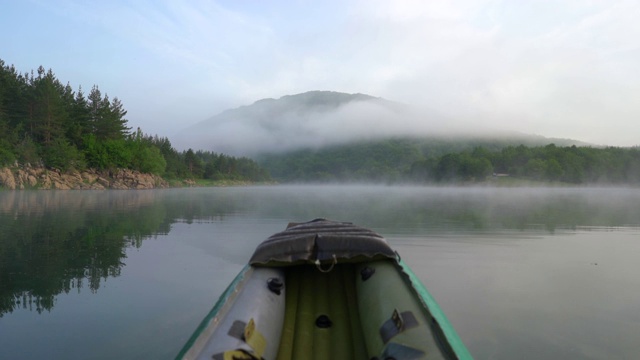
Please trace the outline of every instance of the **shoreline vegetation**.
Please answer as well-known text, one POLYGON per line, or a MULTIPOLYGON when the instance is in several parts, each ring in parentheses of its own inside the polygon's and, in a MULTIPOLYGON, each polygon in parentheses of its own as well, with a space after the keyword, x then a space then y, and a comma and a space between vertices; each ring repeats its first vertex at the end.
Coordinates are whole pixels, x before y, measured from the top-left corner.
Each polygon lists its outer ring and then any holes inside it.
MULTIPOLYGON (((168 138, 144 134, 140 128, 132 131, 126 118, 127 112, 118 97, 111 98, 94 85, 86 97, 81 86, 75 92, 68 83, 64 85, 51 70, 45 70, 41 65, 36 71, 21 73, 0 59, 0 189, 143 189, 200 186, 221 186, 288 183, 359 183, 468 186, 473 185, 500 186, 561 186, 608 185, 638 186, 640 182, 640 147, 621 148, 617 147, 558 146, 537 140, 525 146, 521 139, 425 138, 393 138, 350 143, 317 149, 302 149, 285 153, 257 155, 257 160, 200 150, 175 150, 168 138)), ((321 91, 314 96, 326 96, 321 91)))
POLYGON ((125 117, 127 113, 121 101, 116 97, 111 98, 94 85, 86 97, 81 86, 75 92, 68 82, 65 86, 55 75, 51 69, 46 70, 41 66, 35 71, 21 73, 12 65, 7 65, 0 58, 0 168, 2 172, 0 187, 18 189, 38 188, 49 189, 156 188, 179 184, 183 186, 193 186, 203 179, 209 183, 258 182, 272 181, 267 172, 251 159, 198 150, 177 151, 166 137, 145 135, 140 128, 132 131, 125 117))
POLYGON ((575 186, 596 185, 635 186, 640 185, 640 147, 621 148, 617 147, 558 146, 554 144, 529 146, 508 144, 487 140, 481 143, 472 140, 464 139, 437 142, 431 139, 391 139, 359 144, 350 144, 314 151, 303 150, 279 155, 273 155, 263 158, 260 164, 268 169, 275 180, 282 182, 349 182, 404 183, 432 185, 478 185, 495 184, 507 186, 518 184, 546 184, 550 186, 575 186))

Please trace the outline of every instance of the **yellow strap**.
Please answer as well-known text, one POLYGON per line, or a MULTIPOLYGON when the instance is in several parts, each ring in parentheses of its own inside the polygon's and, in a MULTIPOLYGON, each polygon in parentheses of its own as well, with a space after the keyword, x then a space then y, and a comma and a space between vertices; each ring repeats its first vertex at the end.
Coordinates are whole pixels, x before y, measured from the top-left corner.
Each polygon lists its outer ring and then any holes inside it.
POLYGON ((252 355, 242 350, 232 350, 224 352, 223 357, 224 360, 252 360, 259 359, 252 355))
POLYGON ((266 340, 262 334, 258 331, 257 331, 255 323, 252 317, 248 323, 244 331, 245 342, 253 349, 254 353, 257 358, 261 358, 264 353, 266 346, 266 340))

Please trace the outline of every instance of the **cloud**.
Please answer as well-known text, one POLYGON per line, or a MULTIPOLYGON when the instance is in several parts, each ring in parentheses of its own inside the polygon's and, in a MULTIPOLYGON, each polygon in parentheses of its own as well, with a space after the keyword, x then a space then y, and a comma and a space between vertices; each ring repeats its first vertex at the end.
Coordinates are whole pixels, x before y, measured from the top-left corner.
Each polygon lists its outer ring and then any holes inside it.
MULTIPOLYGON (((104 29, 111 37, 98 38, 85 51, 106 53, 120 42, 130 45, 120 53, 108 57, 102 65, 106 83, 117 73, 123 79, 110 93, 123 99, 134 125, 152 132, 165 128, 177 129, 177 123, 193 124, 225 109, 248 104, 258 99, 319 90, 369 94, 416 105, 425 105, 459 121, 491 127, 619 145, 638 145, 636 118, 640 114, 636 100, 640 90, 640 24, 634 16, 640 12, 640 3, 628 0, 596 1, 569 0, 560 2, 532 0, 514 1, 489 0, 397 1, 367 0, 308 2, 304 1, 247 3, 198 0, 186 2, 158 0, 92 2, 62 0, 54 3, 34 2, 39 6, 82 23, 87 27, 104 29)), ((99 61, 96 56, 76 59, 78 63, 99 61)), ((84 86, 104 83, 97 75, 84 86)))
POLYGON ((417 4, 401 2, 397 5, 382 3, 379 8, 364 13, 365 34, 373 33, 373 23, 384 30, 380 50, 396 55, 386 64, 374 62, 378 67, 369 72, 394 75, 377 78, 381 96, 416 103, 427 103, 437 110, 455 118, 465 118, 471 123, 481 121, 493 127, 557 136, 572 137, 595 142, 630 145, 639 143, 634 134, 639 130, 633 118, 639 113, 635 100, 640 89, 639 69, 632 64, 639 60, 640 30, 632 14, 640 10, 639 5, 633 2, 592 3, 520 2, 459 2, 439 2, 435 9, 422 8, 417 4))

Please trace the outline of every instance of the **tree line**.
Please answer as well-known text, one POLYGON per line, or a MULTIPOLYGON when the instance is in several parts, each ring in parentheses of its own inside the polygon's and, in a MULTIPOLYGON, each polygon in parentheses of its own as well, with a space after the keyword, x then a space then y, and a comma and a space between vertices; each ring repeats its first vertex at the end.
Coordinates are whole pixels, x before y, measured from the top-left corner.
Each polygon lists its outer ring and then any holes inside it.
POLYGON ((282 154, 264 154, 257 158, 260 164, 268 169, 273 178, 282 182, 340 182, 359 181, 392 182, 406 178, 408 170, 413 163, 423 158, 422 142, 414 139, 387 139, 383 140, 366 141, 330 146, 319 149, 304 149, 282 154))
POLYGON ((487 139, 480 141, 472 139, 397 138, 339 145, 315 150, 300 150, 284 154, 265 155, 258 159, 276 180, 286 182, 298 181, 313 182, 353 181, 438 183, 481 182, 496 176, 502 176, 537 181, 562 182, 574 184, 604 183, 611 184, 640 184, 640 148, 596 147, 568 145, 564 146, 534 144, 524 145, 517 143, 523 139, 487 139))
POLYGON ((46 70, 41 65, 36 71, 21 73, 12 65, 7 65, 0 58, 0 166, 9 166, 16 163, 64 170, 104 169, 126 168, 169 178, 205 178, 217 180, 226 179, 258 181, 269 180, 269 175, 253 160, 208 152, 188 150, 180 152, 173 148, 167 138, 143 134, 141 130, 132 131, 125 117, 127 113, 120 99, 103 94, 97 85, 93 86, 86 96, 81 86, 75 92, 70 84, 63 84, 50 69, 46 70))
POLYGON ((469 151, 465 151, 422 160, 412 164, 409 172, 412 179, 436 182, 476 181, 483 181, 491 176, 507 176, 540 181, 563 182, 575 184, 635 184, 640 183, 640 148, 636 147, 629 148, 609 147, 602 148, 569 146, 561 147, 551 144, 545 146, 527 147, 523 145, 506 147, 498 151, 489 151, 481 146, 469 151))

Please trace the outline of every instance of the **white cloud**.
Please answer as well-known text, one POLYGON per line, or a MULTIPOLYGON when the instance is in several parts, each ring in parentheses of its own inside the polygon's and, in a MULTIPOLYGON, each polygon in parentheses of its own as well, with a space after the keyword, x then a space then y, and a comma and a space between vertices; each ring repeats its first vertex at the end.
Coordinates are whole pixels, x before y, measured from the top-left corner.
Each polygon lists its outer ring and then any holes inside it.
MULTIPOLYGON (((640 31, 632 14, 638 14, 638 5, 630 2, 599 4, 577 10, 571 3, 519 2, 512 8, 504 3, 488 2, 481 7, 468 6, 466 2, 445 2, 443 9, 425 10, 411 4, 401 2, 399 7, 383 4, 382 11, 369 11, 374 19, 371 24, 382 25, 396 42, 388 42, 386 52, 409 55, 407 60, 393 59, 392 63, 402 69, 395 78, 376 78, 385 83, 383 95, 389 97, 400 94, 400 98, 430 104, 439 111, 474 121, 481 119, 495 127, 540 133, 549 136, 579 137, 585 140, 629 145, 639 142, 631 133, 639 128, 628 114, 638 114, 634 99, 640 88, 637 65, 640 31), (556 8, 554 12, 547 12, 550 6, 556 8), (556 12, 566 16, 555 17, 556 12)), ((391 73, 387 66, 380 66, 383 74, 391 73)))
MULTIPOLYGON (((109 93, 121 97, 130 110, 131 120, 152 133, 181 121, 191 125, 227 108, 248 104, 258 99, 315 90, 330 90, 354 93, 358 92, 432 108, 463 121, 551 136, 576 137, 583 140, 620 145, 638 144, 636 118, 640 115, 636 100, 640 90, 640 30, 640 3, 629 0, 598 1, 492 0, 445 0, 439 1, 401 0, 368 0, 309 2, 226 3, 202 0, 185 2, 169 0, 88 2, 69 0, 52 3, 40 1, 40 5, 90 26, 103 28, 114 37, 97 39, 95 49, 113 47, 116 42, 125 42, 145 54, 119 54, 118 68, 105 71, 105 77, 119 71, 130 82, 109 93)), ((103 83, 98 75, 83 86, 103 83)), ((85 60, 77 58, 78 66, 85 60)))

